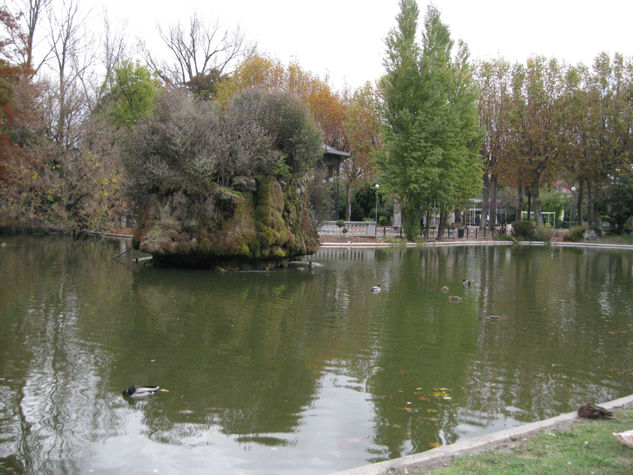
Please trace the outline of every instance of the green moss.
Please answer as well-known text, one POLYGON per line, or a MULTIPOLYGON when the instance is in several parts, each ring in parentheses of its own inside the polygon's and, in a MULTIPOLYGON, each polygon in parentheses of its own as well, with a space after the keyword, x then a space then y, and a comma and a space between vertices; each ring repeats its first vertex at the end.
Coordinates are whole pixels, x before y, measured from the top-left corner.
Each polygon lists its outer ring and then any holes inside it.
POLYGON ((275 178, 261 178, 256 192, 238 192, 225 188, 217 188, 209 194, 198 194, 175 192, 150 199, 153 204, 144 217, 142 229, 138 234, 141 241, 141 249, 161 257, 161 261, 167 265, 188 265, 194 267, 214 267, 230 262, 246 262, 251 260, 254 267, 260 262, 267 262, 274 267, 283 260, 291 256, 314 252, 318 243, 316 229, 310 219, 309 211, 302 209, 301 203, 295 203, 296 197, 293 193, 284 194, 282 187, 275 178))
POLYGON ((288 252, 283 249, 279 247, 275 247, 277 248, 274 248, 272 254, 274 257, 283 258, 288 256, 288 252))

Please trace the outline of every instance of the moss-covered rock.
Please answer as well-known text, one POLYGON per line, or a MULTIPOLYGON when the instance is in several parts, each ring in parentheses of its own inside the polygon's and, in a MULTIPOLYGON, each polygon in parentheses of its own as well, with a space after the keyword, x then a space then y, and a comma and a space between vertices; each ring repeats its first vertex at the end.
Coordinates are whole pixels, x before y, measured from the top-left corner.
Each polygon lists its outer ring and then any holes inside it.
POLYGON ((280 183, 271 176, 258 180, 255 191, 249 191, 218 187, 205 196, 189 195, 182 191, 172 191, 166 194, 152 196, 147 199, 145 208, 140 212, 133 240, 135 247, 154 256, 154 261, 159 265, 232 269, 282 267, 291 257, 315 253, 318 247, 318 235, 305 198, 293 193, 284 191, 280 183))

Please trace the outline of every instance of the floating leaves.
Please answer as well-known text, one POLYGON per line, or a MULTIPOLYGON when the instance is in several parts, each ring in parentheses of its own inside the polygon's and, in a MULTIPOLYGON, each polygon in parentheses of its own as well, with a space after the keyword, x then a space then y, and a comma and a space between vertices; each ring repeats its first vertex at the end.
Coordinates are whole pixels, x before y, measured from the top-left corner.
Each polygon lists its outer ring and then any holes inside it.
POLYGON ((452 400, 452 398, 448 391, 448 390, 449 389, 441 387, 443 388, 434 388, 433 396, 440 398, 447 401, 452 400))
POLYGON ((442 444, 438 442, 432 442, 428 444, 430 445, 428 446, 435 448, 440 447, 442 444))

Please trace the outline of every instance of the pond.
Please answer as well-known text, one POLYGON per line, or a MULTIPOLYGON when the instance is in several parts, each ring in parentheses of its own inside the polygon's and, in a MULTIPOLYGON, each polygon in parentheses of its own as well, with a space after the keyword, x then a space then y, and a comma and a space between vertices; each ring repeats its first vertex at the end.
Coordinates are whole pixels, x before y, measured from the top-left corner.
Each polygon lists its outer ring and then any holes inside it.
POLYGON ((633 252, 621 250, 479 247, 366 250, 322 250, 311 258, 317 265, 313 273, 297 270, 228 273, 156 268, 111 259, 127 243, 14 236, 1 238, 8 245, 0 248, 0 471, 51 473, 193 473, 322 474, 427 450, 431 447, 575 410, 579 403, 605 401, 633 393, 633 252), (122 397, 122 390, 131 384, 156 384, 167 390, 148 400, 131 402, 122 397), (383 292, 371 293, 371 286, 380 283, 383 292), (463 298, 451 303, 449 295, 463 298))

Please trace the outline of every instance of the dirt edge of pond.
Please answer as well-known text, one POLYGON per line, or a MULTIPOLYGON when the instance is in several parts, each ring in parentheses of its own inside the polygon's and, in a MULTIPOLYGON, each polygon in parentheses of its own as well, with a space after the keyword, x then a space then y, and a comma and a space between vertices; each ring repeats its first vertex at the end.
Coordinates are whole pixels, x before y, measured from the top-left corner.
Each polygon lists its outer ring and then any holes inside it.
MULTIPOLYGON (((548 419, 531 423, 465 440, 419 453, 387 461, 362 466, 339 472, 335 475, 400 475, 423 472, 450 464, 454 458, 470 455, 492 450, 501 451, 509 451, 524 438, 545 429, 552 429, 563 430, 567 427, 582 420, 578 418, 576 412, 571 412, 548 419)), ((633 404, 633 395, 632 395, 599 404, 608 409, 613 409, 633 404)))

